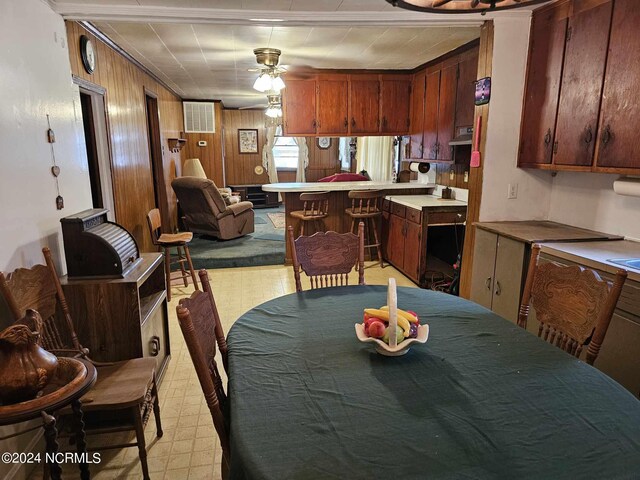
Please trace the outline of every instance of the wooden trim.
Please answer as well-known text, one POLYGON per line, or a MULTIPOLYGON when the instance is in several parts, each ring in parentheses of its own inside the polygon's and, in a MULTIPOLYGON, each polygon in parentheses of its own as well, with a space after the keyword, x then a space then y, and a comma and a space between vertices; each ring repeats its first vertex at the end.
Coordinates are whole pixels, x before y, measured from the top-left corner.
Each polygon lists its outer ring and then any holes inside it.
POLYGON ((106 88, 77 76, 72 74, 72 82, 80 87, 90 91, 97 94, 104 96, 106 93, 106 88))
MULTIPOLYGON (((486 142, 490 103, 475 107, 474 126, 478 117, 482 117, 480 148, 482 155, 480 167, 470 169, 468 188, 469 192, 466 223, 466 228, 461 269, 461 277, 460 296, 469 299, 471 292, 471 286, 473 255, 475 243, 475 228, 473 224, 479 220, 482 192, 483 170, 486 160, 486 142)), ((490 77, 492 73, 492 64, 494 33, 493 21, 488 21, 482 26, 479 48, 478 78, 490 77)))
MULTIPOLYGON (((447 60, 465 53, 472 50, 477 47, 481 44, 481 37, 469 42, 434 59, 420 65, 411 70, 404 72, 409 73, 417 73, 422 70, 424 70, 437 64, 441 64, 447 60)), ((456 59, 456 63, 458 63, 459 59, 456 59)))
POLYGON ((77 21, 78 24, 96 37, 137 67, 177 97, 182 99, 182 96, 141 63, 118 45, 89 21, 77 21))

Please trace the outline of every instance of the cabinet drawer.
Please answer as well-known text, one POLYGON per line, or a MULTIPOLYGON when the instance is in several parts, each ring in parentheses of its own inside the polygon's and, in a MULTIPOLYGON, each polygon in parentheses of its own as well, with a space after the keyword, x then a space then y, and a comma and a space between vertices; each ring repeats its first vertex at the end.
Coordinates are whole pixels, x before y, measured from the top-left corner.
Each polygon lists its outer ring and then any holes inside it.
POLYGON ((466 210, 461 212, 433 212, 428 214, 428 224, 431 225, 454 224, 462 224, 466 219, 466 210))
POLYGON ((383 200, 382 210, 385 212, 389 212, 390 210, 390 201, 386 199, 383 200))
POLYGON ((142 351, 143 357, 155 357, 157 372, 160 372, 163 362, 169 353, 168 342, 168 337, 166 329, 167 321, 166 302, 162 302, 147 319, 141 328, 141 335, 142 351))
POLYGON ((419 224, 421 223, 422 214, 421 210, 417 210, 412 208, 407 208, 406 211, 406 218, 410 221, 419 224))
POLYGON ((391 213, 402 218, 405 218, 406 214, 406 207, 403 206, 399 204, 391 202, 391 213))

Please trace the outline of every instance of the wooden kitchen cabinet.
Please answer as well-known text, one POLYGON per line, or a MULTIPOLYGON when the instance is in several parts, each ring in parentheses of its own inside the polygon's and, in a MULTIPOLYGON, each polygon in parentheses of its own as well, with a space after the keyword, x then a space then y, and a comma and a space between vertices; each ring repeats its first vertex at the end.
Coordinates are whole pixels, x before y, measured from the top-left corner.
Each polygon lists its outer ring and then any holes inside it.
POLYGON ((346 135, 349 130, 348 110, 349 106, 348 102, 349 84, 347 75, 331 77, 326 78, 322 77, 317 80, 317 97, 316 101, 317 109, 317 124, 316 133, 322 135, 330 135, 337 136, 346 135))
POLYGON ((504 318, 513 322, 517 322, 522 287, 523 275, 527 261, 526 254, 529 250, 524 243, 498 234, 477 228, 476 234, 472 282, 471 287, 471 300, 493 311, 504 318))
POLYGON ((580 11, 576 9, 580 6, 575 3, 573 14, 569 20, 566 38, 565 54, 560 97, 553 150, 553 165, 571 165, 592 167, 597 135, 597 128, 604 75, 613 2, 607 1, 597 6, 580 11))
POLYGON ((426 86, 423 127, 424 126, 422 159, 433 160, 437 159, 438 121, 438 109, 439 101, 440 79, 441 70, 426 73, 426 86))
POLYGON ((637 60, 640 56, 640 35, 638 35, 638 26, 640 22, 640 11, 637 0, 615 0, 614 5, 604 87, 603 91, 596 158, 596 171, 610 171, 616 169, 615 173, 640 173, 640 156, 638 146, 638 126, 640 122, 640 105, 637 99, 640 88, 640 65, 637 60))
POLYGON ((436 159, 440 161, 452 161, 453 157, 452 147, 448 144, 454 137, 454 127, 456 108, 456 94, 458 78, 458 63, 452 65, 444 66, 441 71, 439 96, 438 103, 438 117, 437 128, 438 132, 437 145, 437 154, 436 159))
POLYGON ((380 133, 389 135, 394 134, 399 135, 409 131, 410 121, 411 79, 406 75, 381 75, 380 88, 380 112, 381 116, 380 127, 380 133))
POLYGON ((379 131, 380 119, 380 83, 377 75, 351 75, 349 82, 349 101, 350 119, 349 132, 353 135, 367 134, 379 131))
POLYGON ((66 276, 61 278, 62 287, 81 343, 90 349, 92 359, 102 362, 111 362, 143 357, 152 357, 156 359, 158 377, 161 378, 170 358, 170 349, 166 287, 163 256, 157 253, 143 253, 140 262, 131 269, 124 278, 106 279, 102 278, 90 279, 70 279, 66 276))
POLYGON ((284 134, 288 136, 303 135, 315 135, 317 126, 316 113, 316 83, 315 79, 294 79, 286 78, 286 84, 285 93, 282 98, 283 102, 283 120, 284 134))
POLYGON ((409 158, 414 159, 418 159, 422 158, 423 143, 424 129, 426 76, 426 72, 424 71, 414 74, 412 81, 412 91, 410 117, 410 151, 409 158))
POLYGON ((475 48, 470 51, 462 55, 458 68, 458 75, 456 95, 455 118, 455 127, 462 127, 473 126, 475 110, 475 82, 477 78, 479 55, 479 49, 475 48))
POLYGON ((562 69, 570 3, 560 2, 544 10, 533 17, 531 31, 527 74, 519 150, 519 167, 551 164, 562 69))

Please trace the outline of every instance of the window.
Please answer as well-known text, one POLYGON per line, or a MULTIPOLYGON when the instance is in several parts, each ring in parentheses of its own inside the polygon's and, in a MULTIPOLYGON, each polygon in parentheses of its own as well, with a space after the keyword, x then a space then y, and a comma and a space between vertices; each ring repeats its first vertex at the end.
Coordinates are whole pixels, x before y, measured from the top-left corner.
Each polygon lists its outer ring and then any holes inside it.
POLYGON ((288 137, 276 136, 273 149, 273 153, 276 169, 289 169, 296 170, 298 163, 298 153, 299 149, 293 137, 288 137))

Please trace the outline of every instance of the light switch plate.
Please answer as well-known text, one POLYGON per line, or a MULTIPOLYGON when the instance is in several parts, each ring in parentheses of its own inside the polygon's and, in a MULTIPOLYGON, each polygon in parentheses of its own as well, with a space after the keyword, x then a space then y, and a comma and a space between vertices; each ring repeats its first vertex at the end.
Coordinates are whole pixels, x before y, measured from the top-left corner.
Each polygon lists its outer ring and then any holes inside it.
POLYGON ((198 146, 201 147, 206 147, 207 145, 207 141, 204 141, 200 140, 202 141, 198 141, 198 146))
POLYGON ((517 199, 518 189, 518 183, 508 184, 508 191, 507 198, 510 199, 517 199))

